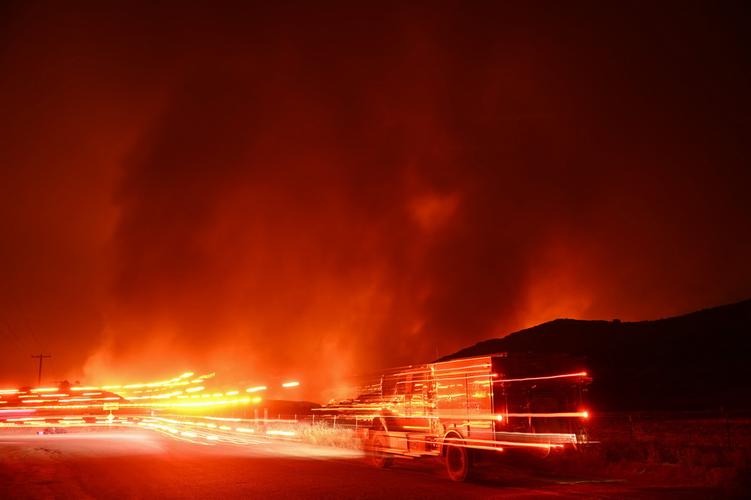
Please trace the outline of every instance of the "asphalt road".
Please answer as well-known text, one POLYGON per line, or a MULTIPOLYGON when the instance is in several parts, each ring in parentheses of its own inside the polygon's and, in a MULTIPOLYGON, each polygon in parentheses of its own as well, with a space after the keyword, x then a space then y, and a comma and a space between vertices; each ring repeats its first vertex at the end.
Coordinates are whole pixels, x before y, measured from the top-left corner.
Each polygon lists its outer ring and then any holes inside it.
POLYGON ((539 477, 518 471, 494 468, 483 471, 477 483, 454 483, 448 480, 439 463, 428 461, 404 461, 387 470, 373 469, 357 452, 285 442, 260 440, 255 444, 239 446, 230 444, 202 445, 176 440, 151 431, 116 431, 56 435, 0 434, 0 498, 390 498, 543 498, 547 497, 582 498, 706 498, 718 496, 716 491, 602 480, 597 478, 539 477))

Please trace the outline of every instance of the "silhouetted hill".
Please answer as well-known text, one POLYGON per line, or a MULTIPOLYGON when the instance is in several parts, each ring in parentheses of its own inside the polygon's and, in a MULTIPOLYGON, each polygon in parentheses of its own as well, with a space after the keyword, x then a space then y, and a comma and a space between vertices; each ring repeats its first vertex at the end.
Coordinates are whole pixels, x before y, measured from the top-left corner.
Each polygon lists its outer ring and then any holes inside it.
POLYGON ((445 357, 441 360, 500 352, 519 353, 561 353, 584 358, 594 379, 589 396, 594 408, 602 410, 679 410, 731 408, 736 409, 751 409, 751 353, 748 348, 751 331, 751 299, 739 303, 703 310, 682 316, 650 321, 630 322, 559 319, 511 334, 503 338, 484 341, 445 357))

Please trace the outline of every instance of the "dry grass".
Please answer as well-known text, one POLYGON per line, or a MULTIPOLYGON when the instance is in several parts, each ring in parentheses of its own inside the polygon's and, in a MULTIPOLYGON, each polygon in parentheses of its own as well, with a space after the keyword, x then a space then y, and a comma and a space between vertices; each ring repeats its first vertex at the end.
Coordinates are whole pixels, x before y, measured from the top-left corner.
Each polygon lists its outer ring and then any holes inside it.
POLYGON ((566 466, 597 470, 610 477, 634 478, 639 477, 661 482, 748 488, 751 475, 751 420, 743 418, 687 418, 682 415, 619 415, 601 415, 592 422, 591 435, 598 443, 583 451, 566 466))
POLYGON ((328 425, 320 423, 304 423, 298 425, 298 433, 304 441, 312 444, 337 447, 341 448, 362 449, 362 442, 359 435, 353 428, 334 428, 328 425))
POLYGON ((266 430, 277 430, 290 432, 294 432, 294 436, 290 439, 300 440, 306 443, 323 446, 327 446, 350 449, 362 449, 362 432, 356 431, 353 427, 341 426, 334 427, 328 422, 314 422, 302 420, 297 422, 278 422, 271 421, 267 423, 266 430))

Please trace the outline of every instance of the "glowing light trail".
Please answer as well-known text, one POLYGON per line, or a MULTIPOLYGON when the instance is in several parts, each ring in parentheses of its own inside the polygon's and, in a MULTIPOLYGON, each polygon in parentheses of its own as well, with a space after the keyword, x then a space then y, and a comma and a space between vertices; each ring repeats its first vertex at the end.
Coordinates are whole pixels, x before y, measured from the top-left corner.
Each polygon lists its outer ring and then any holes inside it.
POLYGON ((516 382, 531 381, 548 380, 564 378, 581 377, 587 377, 588 375, 586 371, 581 372, 565 374, 548 376, 533 377, 510 379, 504 379, 504 378, 494 381, 494 383, 505 383, 516 382))

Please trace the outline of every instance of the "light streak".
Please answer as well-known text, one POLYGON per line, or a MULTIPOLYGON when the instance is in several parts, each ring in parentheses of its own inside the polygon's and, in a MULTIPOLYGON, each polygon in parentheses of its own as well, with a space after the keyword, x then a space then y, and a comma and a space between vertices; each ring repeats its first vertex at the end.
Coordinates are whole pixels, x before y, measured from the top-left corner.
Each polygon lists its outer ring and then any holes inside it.
MULTIPOLYGON (((321 409, 328 412, 335 411, 333 415, 320 414, 320 422, 336 422, 337 413, 345 414, 338 424, 350 432, 354 421, 356 430, 359 422, 358 439, 372 431, 372 422, 384 414, 385 427, 388 418, 407 420, 398 423, 401 437, 388 432, 389 445, 406 440, 410 451, 413 442, 424 443, 409 453, 438 455, 447 423, 463 434, 471 427, 473 439, 446 440, 445 444, 499 452, 507 448, 554 449, 577 443, 577 434, 505 432, 499 422, 509 422, 508 418, 589 418, 589 411, 567 411, 502 413, 493 402, 493 383, 535 381, 587 376, 587 372, 502 380, 492 371, 494 363, 483 362, 487 357, 471 361, 432 364, 381 377, 363 393, 375 397, 321 409), (384 397, 386 387, 395 392, 384 397)), ((211 387, 212 374, 197 377, 190 371, 177 377, 160 381, 98 387, 77 387, 73 398, 62 392, 62 386, 45 392, 43 388, 18 395, 18 390, 6 390, 8 402, 0 394, 0 404, 31 405, 36 409, 60 410, 76 416, 59 417, 53 423, 43 417, 18 414, 21 418, 0 418, 0 426, 95 426, 116 425, 147 429, 175 439, 206 445, 251 445, 269 442, 273 439, 302 441, 309 438, 309 428, 295 419, 285 419, 217 417, 209 415, 216 408, 260 403, 262 398, 253 394, 268 389, 262 385, 245 388, 241 398, 241 391, 230 387, 211 387), (111 413, 129 409, 152 410, 149 417, 143 412, 132 422, 111 413), (92 418, 91 413, 110 410, 109 416, 92 418), (117 389, 119 396, 109 393, 107 388, 117 389), (175 411, 168 418, 163 412, 175 411)), ((561 407, 541 407, 552 410, 573 410, 581 407, 567 404, 561 407)), ((509 401, 508 409, 537 409, 535 405, 517 406, 509 401)), ((288 381, 281 384, 283 388, 299 387, 300 381, 288 381)), ((387 449, 400 455, 406 451, 403 447, 387 449)), ((11 407, 8 412, 10 417, 17 409, 11 407)))
POLYGON ((274 435, 290 437, 296 435, 296 433, 292 431, 276 430, 268 430, 267 432, 266 430, 266 435, 270 435, 274 436, 274 435))
POLYGON ((588 375, 586 371, 573 373, 548 376, 533 377, 510 379, 505 379, 495 380, 494 383, 506 383, 515 382, 530 381, 547 380, 564 378, 579 377, 587 377, 588 375))
POLYGON ((527 417, 550 418, 572 418, 570 417, 588 418, 588 412, 585 411, 581 412, 570 412, 548 413, 507 413, 506 416, 509 417, 527 417))
POLYGON ((16 397, 15 405, 33 405, 35 409, 68 411, 90 409, 95 410, 152 409, 160 409, 173 408, 178 409, 205 408, 259 403, 262 399, 258 397, 239 397, 240 390, 230 390, 201 395, 199 401, 194 400, 200 396, 196 393, 205 390, 203 385, 195 386, 215 376, 214 372, 194 378, 194 372, 187 372, 177 377, 161 381, 125 384, 112 384, 101 388, 94 386, 79 386, 71 388, 75 392, 73 397, 57 388, 40 387, 20 394, 18 389, 4 389, 0 395, 0 403, 7 414, 19 410, 19 406, 8 406, 14 402, 3 398, 16 397), (107 389, 118 389, 119 395, 107 392, 107 389))

